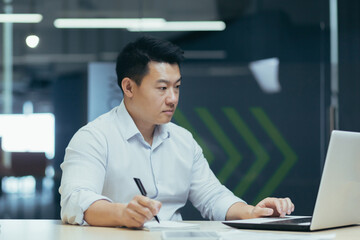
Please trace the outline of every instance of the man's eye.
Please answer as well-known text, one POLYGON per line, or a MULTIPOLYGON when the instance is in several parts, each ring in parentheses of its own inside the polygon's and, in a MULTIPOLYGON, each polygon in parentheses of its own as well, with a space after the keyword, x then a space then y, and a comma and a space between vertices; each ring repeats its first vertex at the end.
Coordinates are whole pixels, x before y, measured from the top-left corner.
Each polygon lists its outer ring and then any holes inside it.
POLYGON ((162 90, 166 90, 168 88, 166 87, 161 87, 158 89, 162 90))
POLYGON ((179 89, 181 85, 177 85, 176 88, 179 89))

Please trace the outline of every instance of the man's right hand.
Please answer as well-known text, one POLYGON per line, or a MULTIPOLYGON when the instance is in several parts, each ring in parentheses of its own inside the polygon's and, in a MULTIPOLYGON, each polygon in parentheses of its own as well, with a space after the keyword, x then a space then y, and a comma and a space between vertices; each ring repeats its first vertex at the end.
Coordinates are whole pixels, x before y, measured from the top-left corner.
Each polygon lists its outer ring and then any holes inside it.
POLYGON ((161 202, 157 201, 141 195, 137 195, 126 205, 125 205, 120 214, 120 221, 122 226, 131 227, 143 227, 144 223, 152 219, 156 215, 157 215, 161 207, 161 202))
POLYGON ((90 205, 90 207, 85 211, 84 216, 84 220, 89 224, 95 226, 123 226, 131 228, 135 228, 142 227, 146 221, 150 220, 156 215, 157 215, 161 207, 161 202, 157 201, 141 195, 136 195, 128 204, 116 203, 112 203, 106 200, 99 200, 90 205))

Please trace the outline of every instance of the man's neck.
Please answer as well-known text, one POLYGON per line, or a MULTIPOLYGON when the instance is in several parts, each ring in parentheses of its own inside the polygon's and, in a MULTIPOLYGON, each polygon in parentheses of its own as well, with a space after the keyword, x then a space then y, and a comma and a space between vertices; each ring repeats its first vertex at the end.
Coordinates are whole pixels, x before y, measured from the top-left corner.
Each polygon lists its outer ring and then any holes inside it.
POLYGON ((155 125, 148 127, 150 126, 147 126, 141 122, 139 122, 137 123, 135 119, 133 119, 136 125, 143 137, 146 142, 149 143, 150 147, 152 145, 155 128, 155 125))

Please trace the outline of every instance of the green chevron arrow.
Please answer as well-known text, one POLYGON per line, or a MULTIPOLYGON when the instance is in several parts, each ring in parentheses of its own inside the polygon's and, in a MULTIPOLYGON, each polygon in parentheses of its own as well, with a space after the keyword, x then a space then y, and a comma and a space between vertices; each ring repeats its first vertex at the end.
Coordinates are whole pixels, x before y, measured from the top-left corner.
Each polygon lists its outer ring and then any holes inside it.
POLYGON ((256 198, 254 204, 260 201, 264 198, 270 196, 280 184, 285 177, 296 162, 297 160, 297 156, 281 135, 280 133, 262 109, 257 107, 258 108, 251 108, 252 113, 259 123, 263 128, 267 134, 272 140, 284 157, 283 161, 279 167, 262 189, 256 198))
POLYGON ((219 172, 217 175, 218 178, 224 185, 230 176, 234 170, 240 163, 242 158, 240 154, 234 146, 231 141, 226 135, 223 131, 220 126, 212 116, 207 109, 203 108, 196 108, 195 110, 199 116, 205 124, 214 137, 227 154, 229 158, 225 165, 219 172))
POLYGON ((242 137, 246 143, 250 148, 256 157, 255 161, 237 186, 235 187, 234 191, 235 195, 239 196, 239 197, 243 196, 250 186, 252 184, 263 169, 269 160, 269 157, 267 153, 253 134, 247 125, 239 115, 234 108, 228 107, 223 109, 224 113, 233 125, 237 131, 242 137))
POLYGON ((210 149, 209 149, 205 143, 205 142, 196 132, 190 123, 185 116, 180 110, 181 109, 177 109, 174 114, 173 117, 174 119, 177 123, 178 124, 186 129, 191 132, 194 138, 201 147, 203 150, 204 155, 207 160, 209 163, 210 165, 214 160, 214 156, 210 149))

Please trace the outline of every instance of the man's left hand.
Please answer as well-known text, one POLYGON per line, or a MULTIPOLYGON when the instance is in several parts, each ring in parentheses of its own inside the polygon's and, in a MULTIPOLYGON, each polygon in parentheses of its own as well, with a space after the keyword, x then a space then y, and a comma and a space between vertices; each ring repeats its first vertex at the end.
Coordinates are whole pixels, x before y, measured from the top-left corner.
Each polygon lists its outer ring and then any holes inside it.
POLYGON ((278 217, 285 217, 285 215, 290 215, 294 210, 294 205, 290 199, 291 198, 272 198, 268 197, 258 203, 253 209, 251 213, 253 219, 254 218, 269 216, 278 217))

